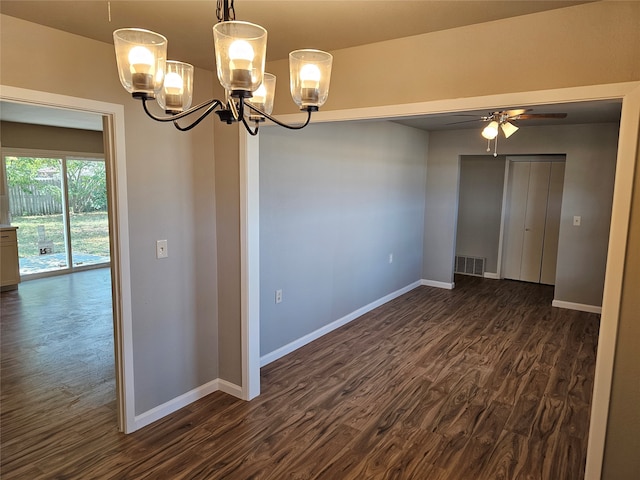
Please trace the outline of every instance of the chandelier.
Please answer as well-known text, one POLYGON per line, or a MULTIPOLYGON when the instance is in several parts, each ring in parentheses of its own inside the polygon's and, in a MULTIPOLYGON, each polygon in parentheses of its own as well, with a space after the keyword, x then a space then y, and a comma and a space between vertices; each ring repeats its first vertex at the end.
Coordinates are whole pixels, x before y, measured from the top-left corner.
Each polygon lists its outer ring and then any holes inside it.
POLYGON ((194 66, 183 62, 167 60, 167 39, 159 34, 145 29, 133 28, 118 29, 113 34, 119 78, 124 88, 136 99, 141 100, 144 111, 152 119, 161 122, 171 122, 180 131, 189 131, 214 111, 227 124, 241 122, 249 134, 257 135, 260 123, 267 119, 287 129, 300 129, 309 124, 312 112, 316 111, 327 101, 332 63, 332 54, 312 49, 295 50, 289 54, 290 78, 290 89, 293 100, 307 115, 306 122, 298 125, 288 125, 271 116, 274 101, 276 76, 264 72, 266 53, 267 31, 259 25, 235 20, 234 0, 217 0, 216 15, 219 23, 213 26, 214 47, 218 80, 225 90, 225 100, 212 99, 192 107, 194 66), (159 116, 150 111, 147 103, 154 99, 167 115, 159 116), (177 121, 188 118, 189 124, 181 124, 177 121))

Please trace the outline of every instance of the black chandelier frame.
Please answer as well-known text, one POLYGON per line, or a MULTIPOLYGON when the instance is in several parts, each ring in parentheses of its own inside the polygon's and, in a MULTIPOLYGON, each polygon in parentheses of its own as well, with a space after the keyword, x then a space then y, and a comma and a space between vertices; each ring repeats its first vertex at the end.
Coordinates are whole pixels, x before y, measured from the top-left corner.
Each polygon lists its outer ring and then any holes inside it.
MULTIPOLYGON (((214 111, 219 116, 220 120, 228 124, 240 121, 251 136, 257 136, 260 123, 267 119, 280 126, 292 130, 299 130, 307 126, 310 122, 312 112, 318 111, 318 106, 306 106, 300 110, 307 112, 307 117, 304 123, 296 125, 289 125, 264 112, 244 99, 251 98, 251 92, 239 90, 231 92, 228 102, 215 99, 211 99, 183 111, 164 110, 170 116, 159 116, 151 112, 147 104, 148 100, 155 100, 155 96, 142 92, 132 93, 133 97, 141 100, 144 112, 152 119, 159 122, 172 122, 176 129, 183 131, 189 131, 199 124, 214 111), (181 126, 177 121, 195 114, 203 110, 198 117, 186 126, 181 126), (250 115, 248 122, 245 116, 247 109, 258 115, 250 115), (249 121, 255 122, 255 128, 251 128, 249 121)), ((216 15, 219 22, 235 20, 234 0, 217 0, 216 15)))
POLYGON ((237 105, 233 97, 226 103, 217 99, 211 99, 182 112, 177 113, 173 113, 169 116, 161 117, 151 112, 147 104, 147 100, 154 100, 154 96, 144 95, 136 95, 135 97, 141 99, 144 112, 152 119, 159 122, 172 122, 175 127, 181 131, 189 131, 200 123, 214 111, 219 116, 220 120, 228 124, 231 124, 237 121, 241 121, 248 133, 253 136, 258 135, 259 124, 267 119, 282 127, 293 130, 299 130, 307 126, 310 122, 312 112, 317 111, 319 107, 313 106, 305 107, 303 110, 307 112, 307 118, 304 123, 297 125, 290 125, 283 122, 259 109, 250 103, 245 101, 245 97, 241 96, 237 99, 237 105), (185 126, 181 126, 177 121, 188 117, 204 109, 204 111, 191 123, 185 126), (255 112, 258 116, 254 118, 250 117, 249 121, 254 121, 256 125, 253 130, 249 124, 245 115, 247 109, 255 112))

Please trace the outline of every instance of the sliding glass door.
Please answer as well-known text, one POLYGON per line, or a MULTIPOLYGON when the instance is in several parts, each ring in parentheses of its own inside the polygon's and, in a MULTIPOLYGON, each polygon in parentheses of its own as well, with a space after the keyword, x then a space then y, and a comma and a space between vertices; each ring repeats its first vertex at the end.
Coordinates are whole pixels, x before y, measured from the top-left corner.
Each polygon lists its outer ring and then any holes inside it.
POLYGON ((105 163, 103 159, 73 158, 67 158, 66 163, 68 199, 68 208, 70 248, 73 267, 87 266, 107 263, 110 262, 105 163))
POLYGON ((9 199, 10 224, 18 227, 18 247, 21 276, 40 275, 110 263, 105 166, 104 158, 83 158, 64 155, 29 155, 28 151, 3 155, 9 199))

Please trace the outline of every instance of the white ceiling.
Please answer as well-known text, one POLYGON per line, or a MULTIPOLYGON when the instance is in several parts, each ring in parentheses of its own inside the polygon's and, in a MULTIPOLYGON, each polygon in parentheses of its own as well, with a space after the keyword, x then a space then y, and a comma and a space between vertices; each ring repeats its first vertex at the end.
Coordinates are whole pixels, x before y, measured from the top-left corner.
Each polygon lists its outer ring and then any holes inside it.
MULTIPOLYGON (((548 105, 540 105, 529 107, 525 105, 515 105, 504 107, 499 110, 512 110, 522 108, 531 108, 530 114, 549 113, 567 113, 566 119, 539 119, 521 120, 513 122, 521 127, 526 126, 598 123, 619 123, 621 111, 621 102, 609 100, 548 105)), ((494 111, 479 110, 453 114, 439 114, 426 116, 408 117, 395 121, 401 124, 430 131, 475 128, 480 128, 485 122, 481 121, 481 117, 490 115, 494 111)))
MULTIPOLYGON (((312 0, 236 0, 236 18, 261 24, 269 31, 268 60, 286 58, 290 50, 309 47, 331 50, 485 22, 580 4, 588 1, 522 0, 312 0)), ((211 26, 216 22, 216 0, 173 0, 155 1, 141 0, 30 1, 1 0, 1 13, 112 44, 112 31, 117 28, 133 26, 147 28, 163 34, 169 38, 169 57, 186 61, 203 68, 214 70, 211 26), (109 4, 112 18, 109 22, 109 4)), ((100 115, 2 102, 0 106, 0 119, 5 120, 95 130, 102 130, 100 115)), ((564 112, 568 114, 566 119, 537 121, 533 120, 522 121, 520 125, 595 123, 618 122, 620 115, 620 102, 581 102, 581 103, 534 107, 533 113, 564 112)), ((477 128, 480 122, 454 123, 487 115, 488 111, 473 111, 464 114, 441 114, 398 120, 404 124, 427 130, 477 128)), ((513 105, 502 108, 523 108, 527 105, 513 105)))
POLYGON ((18 103, 0 101, 0 120, 4 121, 71 128, 98 131, 102 131, 102 116, 98 114, 85 112, 18 103))

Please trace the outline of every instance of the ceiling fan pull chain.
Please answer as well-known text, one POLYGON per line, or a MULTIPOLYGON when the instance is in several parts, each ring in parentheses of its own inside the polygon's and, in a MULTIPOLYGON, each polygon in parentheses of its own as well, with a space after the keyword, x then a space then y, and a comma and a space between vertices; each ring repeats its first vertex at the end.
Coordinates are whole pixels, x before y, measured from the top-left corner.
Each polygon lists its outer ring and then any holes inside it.
POLYGON ((496 157, 497 157, 497 150, 498 136, 496 136, 494 142, 495 140, 494 149, 495 147, 493 156, 496 157))
POLYGON ((490 144, 491 140, 489 139, 487 139, 487 150, 485 151, 490 152, 490 144))

